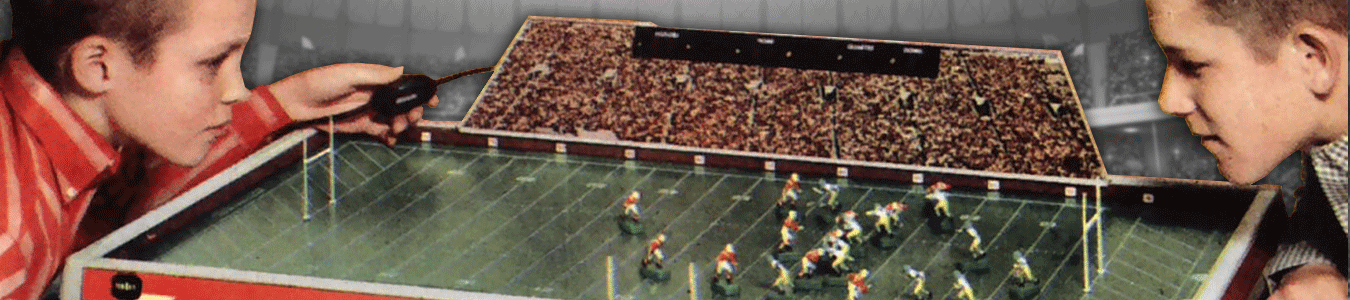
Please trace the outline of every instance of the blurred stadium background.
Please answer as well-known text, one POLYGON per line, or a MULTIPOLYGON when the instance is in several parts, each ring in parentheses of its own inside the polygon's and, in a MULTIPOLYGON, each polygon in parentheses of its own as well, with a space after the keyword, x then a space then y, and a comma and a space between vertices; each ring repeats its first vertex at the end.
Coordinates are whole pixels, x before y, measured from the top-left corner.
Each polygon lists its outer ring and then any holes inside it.
MULTIPOLYGON (((676 1, 578 0, 259 0, 253 35, 243 60, 244 80, 251 87, 272 82, 304 70, 333 63, 360 62, 406 67, 408 72, 440 76, 496 63, 526 16, 539 15, 650 21, 662 26, 1029 48, 1054 49, 1063 52, 1109 174, 1214 180, 1222 180, 1212 157, 1189 132, 1183 120, 1163 114, 1155 104, 1166 60, 1148 32, 1143 2, 1138 0, 680 0, 676 1)), ((442 106, 427 113, 428 120, 461 120, 488 77, 476 76, 441 86, 442 106)), ((1300 184, 1297 154, 1287 159, 1261 183, 1282 185, 1287 194, 1300 184)), ((11 18, 8 0, 0 5, 0 22, 7 24, 11 18)), ((0 37, 9 38, 9 27, 0 28, 0 37)))

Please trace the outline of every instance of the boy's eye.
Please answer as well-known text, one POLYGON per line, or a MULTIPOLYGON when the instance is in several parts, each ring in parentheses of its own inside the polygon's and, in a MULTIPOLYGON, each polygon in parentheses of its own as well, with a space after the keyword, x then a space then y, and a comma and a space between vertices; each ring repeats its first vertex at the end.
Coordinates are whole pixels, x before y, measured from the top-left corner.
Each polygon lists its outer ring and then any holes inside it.
POLYGON ((1199 75, 1199 71, 1208 65, 1204 63, 1200 63, 1188 60, 1180 60, 1177 65, 1179 71, 1185 74, 1193 76, 1199 75))

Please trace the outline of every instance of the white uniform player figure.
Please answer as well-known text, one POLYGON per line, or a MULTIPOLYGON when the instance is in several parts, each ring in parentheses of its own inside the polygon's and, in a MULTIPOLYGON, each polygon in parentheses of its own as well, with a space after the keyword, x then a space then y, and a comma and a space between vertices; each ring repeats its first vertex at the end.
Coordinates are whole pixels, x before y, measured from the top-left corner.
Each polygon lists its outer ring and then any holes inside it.
POLYGON ((1014 252, 1014 256, 1016 260, 1011 271, 1013 283, 1017 285, 1035 284, 1038 281, 1034 275, 1024 254, 1019 250, 1014 252))
POLYGON ((975 228, 972 222, 966 221, 963 226, 962 231, 968 235, 972 237, 972 241, 969 247, 968 246, 968 251, 975 257, 982 257, 985 253, 981 245, 982 240, 980 234, 975 228))
POLYGON ((824 207, 829 211, 833 213, 838 212, 841 206, 838 202, 837 198, 840 190, 840 186, 838 185, 826 183, 824 180, 820 180, 820 184, 826 195, 828 195, 824 207))
POLYGON ((959 271, 953 271, 956 277, 957 281, 953 285, 953 290, 957 290, 956 291, 955 297, 959 299, 968 300, 974 300, 976 299, 973 292, 973 289, 964 274, 959 271))
POLYGON ((904 268, 906 272, 913 280, 913 287, 909 292, 910 295, 917 299, 926 299, 931 296, 930 292, 926 290, 926 273, 914 269, 910 266, 906 265, 904 268))
POLYGON ((856 244, 860 242, 861 238, 862 228, 856 219, 857 215, 852 209, 841 214, 837 217, 836 224, 839 224, 844 233, 844 235, 848 242, 856 244))

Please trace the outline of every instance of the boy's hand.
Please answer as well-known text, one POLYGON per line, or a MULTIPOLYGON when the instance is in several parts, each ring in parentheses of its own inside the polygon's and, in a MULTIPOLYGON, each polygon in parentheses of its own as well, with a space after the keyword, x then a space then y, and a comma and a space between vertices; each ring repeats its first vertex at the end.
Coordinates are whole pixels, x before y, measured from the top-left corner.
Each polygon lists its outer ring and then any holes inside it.
MULTIPOLYGON (((300 122, 317 119, 350 111, 367 103, 376 87, 393 81, 403 74, 403 67, 396 68, 372 64, 349 63, 331 65, 308 70, 281 80, 269 86, 272 92, 288 115, 296 122, 300 122)), ((395 142, 397 135, 422 119, 423 107, 417 107, 403 115, 385 120, 373 111, 364 112, 354 117, 337 121, 335 131, 345 133, 362 133, 370 135, 391 145, 395 142)), ((435 107, 440 100, 434 96, 429 103, 429 107, 435 107)), ((320 126, 318 128, 328 130, 327 126, 320 126)))
POLYGON ((1300 267, 1286 274, 1282 280, 1280 288, 1268 298, 1274 300, 1331 299, 1347 299, 1347 279, 1339 274, 1334 267, 1320 264, 1313 264, 1300 267))

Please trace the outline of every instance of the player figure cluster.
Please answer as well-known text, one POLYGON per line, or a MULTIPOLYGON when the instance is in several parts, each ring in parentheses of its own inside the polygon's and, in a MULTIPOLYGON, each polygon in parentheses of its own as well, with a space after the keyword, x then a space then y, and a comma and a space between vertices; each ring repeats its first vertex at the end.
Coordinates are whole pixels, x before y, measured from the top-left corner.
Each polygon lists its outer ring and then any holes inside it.
MULTIPOLYGON (((862 216, 841 204, 838 198, 843 187, 823 181, 811 189, 820 196, 809 212, 820 228, 805 227, 798 205, 803 193, 799 174, 791 173, 772 209, 781 223, 778 232, 779 240, 767 257, 777 274, 770 286, 772 292, 764 299, 794 299, 796 295, 841 287, 846 290, 848 300, 858 300, 870 291, 872 278, 867 266, 861 266, 855 258, 872 251, 883 251, 882 256, 899 248, 906 238, 901 229, 907 224, 905 214, 911 207, 902 201, 876 204, 862 216), (818 230, 824 236, 817 244, 799 244, 798 235, 805 230, 818 230), (863 218, 872 221, 870 230, 862 225, 863 218)), ((990 270, 980 234, 972 221, 966 220, 958 229, 951 211, 948 191, 953 187, 941 181, 926 187, 922 214, 930 228, 938 233, 967 235, 970 239, 963 258, 955 266, 949 299, 975 300, 975 291, 966 275, 983 275, 990 270)), ((741 293, 736 281, 739 265, 735 245, 727 243, 714 259, 714 270, 711 277, 711 292, 720 297, 737 297, 741 293)), ((1010 299, 1031 299, 1041 290, 1024 253, 1019 250, 1014 252, 1008 292, 1010 299)), ((662 249, 667 243, 667 234, 659 233, 647 244, 646 253, 641 263, 641 277, 660 282, 670 278, 662 249)), ((643 234, 639 204, 641 193, 634 190, 623 202, 623 213, 618 217, 620 229, 627 234, 643 234)), ((926 288, 926 272, 904 265, 909 284, 902 294, 902 298, 921 300, 933 299, 933 293, 926 288)))

